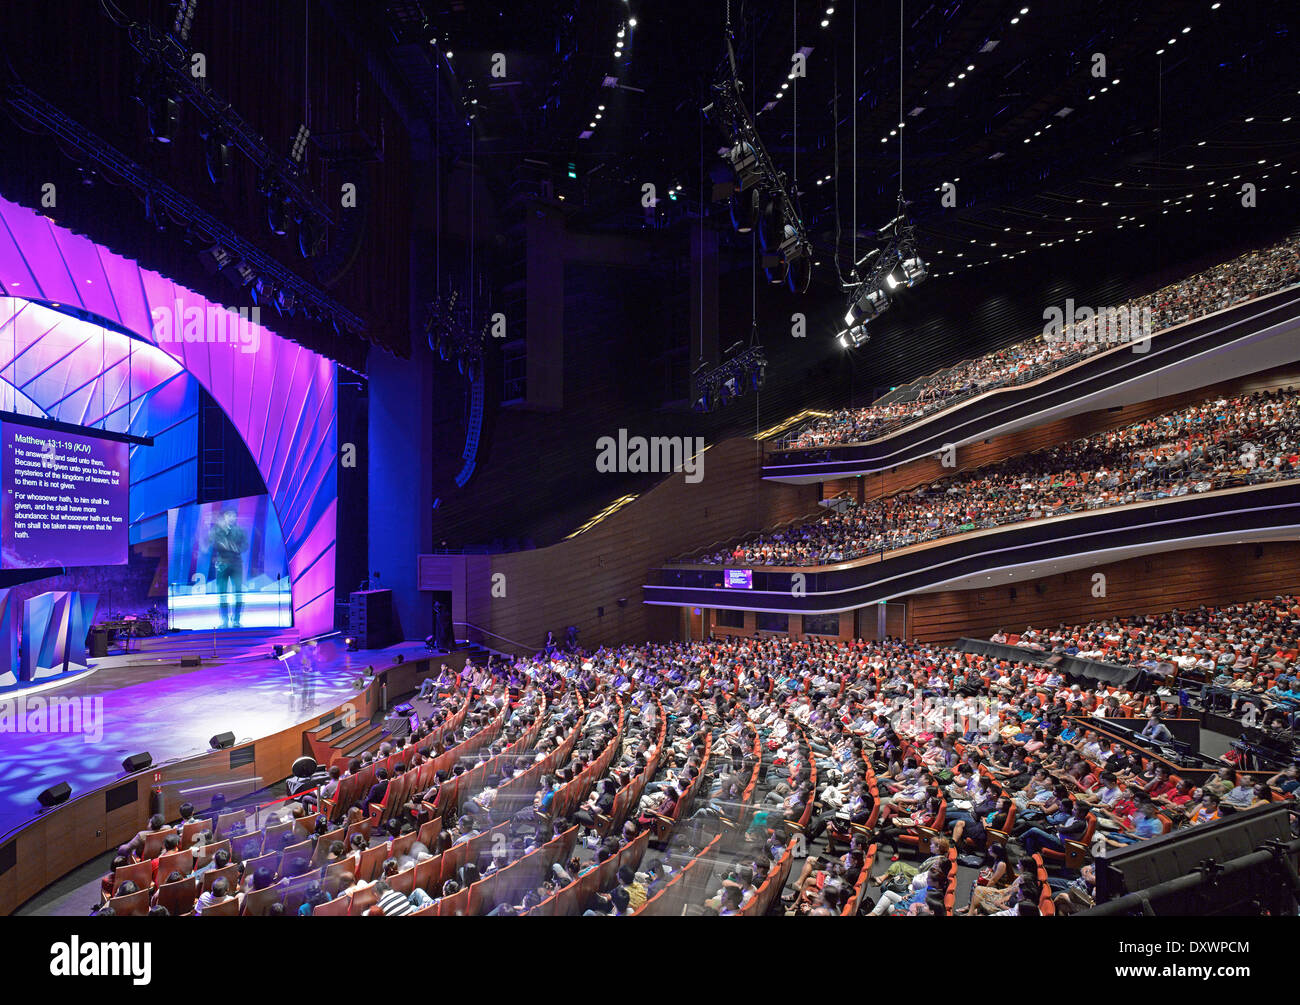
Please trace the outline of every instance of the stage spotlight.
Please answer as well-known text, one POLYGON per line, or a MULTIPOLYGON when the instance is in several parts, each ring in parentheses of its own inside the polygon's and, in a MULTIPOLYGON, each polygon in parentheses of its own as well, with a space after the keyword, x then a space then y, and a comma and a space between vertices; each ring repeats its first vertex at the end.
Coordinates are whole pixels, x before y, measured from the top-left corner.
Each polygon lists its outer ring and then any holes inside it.
POLYGON ((706 413, 712 410, 713 404, 713 395, 710 388, 701 388, 701 392, 693 404, 693 409, 698 412, 706 413))
POLYGON ((146 113, 147 128, 151 139, 156 142, 170 144, 178 131, 181 105, 178 96, 161 89, 155 89, 142 99, 146 113))
MULTIPOLYGON (((877 288, 872 289, 864 289, 858 297, 854 305, 857 317, 863 320, 869 320, 878 316, 886 311, 890 305, 890 301, 884 290, 877 288)), ((846 315, 846 325, 852 327, 856 319, 851 319, 846 315)))
POLYGON ((746 141, 740 141, 733 145, 727 153, 726 158, 736 175, 738 184, 742 190, 750 187, 761 178, 761 170, 759 166, 757 153, 752 144, 746 141))
POLYGON ((743 191, 737 186, 730 197, 730 208, 732 224, 738 233, 751 233, 759 218, 761 197, 757 189, 743 191))
POLYGON ((198 253, 199 260, 208 274, 217 274, 232 265, 235 261, 233 254, 221 244, 215 244, 210 247, 198 253))
POLYGON ((277 185, 267 193, 267 220, 270 231, 277 236, 283 236, 287 231, 291 217, 290 204, 277 185))
POLYGON ((235 735, 230 730, 210 737, 210 748, 214 750, 219 750, 228 749, 234 746, 235 740, 235 735))
POLYGON ((836 340, 842 349, 858 348, 869 340, 869 336, 866 332, 865 325, 859 324, 848 328, 838 333, 836 340))
POLYGON ((323 224, 313 215, 309 213, 305 213, 299 223, 298 236, 300 254, 305 258, 312 258, 323 254, 327 245, 327 233, 323 224))
POLYGON ((306 146, 311 133, 306 124, 301 124, 291 145, 290 160, 300 169, 305 160, 306 146))
POLYGON ((925 263, 913 249, 907 248, 900 248, 898 254, 898 261, 885 276, 885 282, 890 290, 905 287, 911 288, 922 282, 928 274, 925 263))
POLYGON ((211 129, 204 136, 204 150, 206 170, 211 183, 219 186, 228 179, 231 165, 231 145, 219 130, 211 129))
POLYGON ((358 649, 357 643, 355 638, 349 637, 345 639, 346 648, 347 652, 356 652, 358 649))
POLYGON ((288 289, 281 288, 275 292, 273 303, 277 310, 282 316, 293 317, 295 313, 296 303, 296 298, 294 293, 288 289))
POLYGON ((258 277, 253 282, 250 291, 250 297, 255 305, 269 305, 274 302, 277 291, 273 282, 265 277, 258 277))
POLYGON ((764 254, 761 259, 765 278, 769 283, 778 284, 785 282, 789 269, 787 261, 779 255, 764 254))
POLYGON ((900 262, 900 268, 909 287, 913 287, 924 281, 928 274, 926 264, 919 256, 914 253, 909 257, 904 257, 900 262))
POLYGON ((430 635, 424 640, 426 651, 431 652, 436 652, 435 639, 433 635, 430 635))
POLYGON ((394 664, 400 664, 404 663, 405 656, 399 653, 395 656, 394 660, 394 664))
POLYGON ((221 275, 233 286, 238 288, 250 286, 257 279, 257 274, 251 265, 243 259, 221 270, 221 275))
POLYGON ((806 248, 800 247, 792 254, 787 256, 789 267, 787 275, 787 282, 792 292, 799 294, 806 293, 811 283, 812 269, 812 260, 806 248))
POLYGON ((770 252, 785 248, 788 242, 798 242, 793 227, 787 226, 786 219, 784 194, 776 193, 765 202, 759 220, 759 240, 762 250, 770 252))

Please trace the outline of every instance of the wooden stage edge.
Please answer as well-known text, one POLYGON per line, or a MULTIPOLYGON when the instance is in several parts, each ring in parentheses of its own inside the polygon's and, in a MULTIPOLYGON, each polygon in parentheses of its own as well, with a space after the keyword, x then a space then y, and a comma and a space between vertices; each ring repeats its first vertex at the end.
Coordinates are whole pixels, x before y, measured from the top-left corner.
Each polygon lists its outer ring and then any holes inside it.
POLYGON ((211 785, 231 798, 287 778, 294 760, 310 752, 303 733, 351 705, 359 721, 373 717, 380 709, 385 683, 390 701, 417 688, 434 660, 459 669, 468 655, 462 651, 421 656, 378 668, 366 686, 334 706, 274 733, 226 748, 155 766, 133 775, 122 776, 73 799, 0 836, 0 915, 8 915, 59 878, 128 840, 146 825, 152 812, 162 812, 170 820, 177 818, 181 791, 211 785))

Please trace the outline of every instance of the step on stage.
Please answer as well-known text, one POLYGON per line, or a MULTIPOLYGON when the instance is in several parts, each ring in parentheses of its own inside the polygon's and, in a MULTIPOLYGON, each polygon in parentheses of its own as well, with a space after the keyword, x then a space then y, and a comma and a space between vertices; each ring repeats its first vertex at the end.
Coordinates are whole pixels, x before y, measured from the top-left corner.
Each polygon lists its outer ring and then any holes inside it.
POLYGON ((92 659, 91 674, 21 699, 8 694, 0 702, 0 836, 33 820, 39 807, 37 794, 63 780, 71 785, 73 798, 123 776, 122 759, 147 750, 155 765, 208 751, 210 737, 230 730, 239 741, 267 736, 320 715, 356 693, 355 682, 368 666, 387 667, 399 653, 407 660, 428 656, 423 642, 402 643, 382 649, 348 652, 343 634, 322 639, 311 651, 310 667, 299 654, 280 659, 271 656, 273 645, 297 645, 297 636, 282 630, 230 630, 222 632, 183 632, 139 641, 148 643, 143 652, 92 659), (82 712, 81 732, 19 732, 17 719, 29 724, 38 697, 46 708, 52 698, 79 699, 82 712), (182 656, 201 656, 201 666, 183 667, 182 656))

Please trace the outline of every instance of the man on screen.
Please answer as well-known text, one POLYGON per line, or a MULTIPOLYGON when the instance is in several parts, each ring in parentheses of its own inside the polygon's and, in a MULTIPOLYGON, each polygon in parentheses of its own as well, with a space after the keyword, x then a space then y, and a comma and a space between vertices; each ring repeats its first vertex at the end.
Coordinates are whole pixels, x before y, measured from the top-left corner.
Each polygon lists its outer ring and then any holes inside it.
POLYGON ((242 613, 243 553, 249 543, 246 531, 236 525, 237 512, 233 509, 225 509, 209 531, 209 545, 211 549, 214 572, 214 580, 220 593, 220 607, 223 628, 232 627, 229 614, 228 597, 232 592, 234 596, 233 627, 239 628, 242 613))

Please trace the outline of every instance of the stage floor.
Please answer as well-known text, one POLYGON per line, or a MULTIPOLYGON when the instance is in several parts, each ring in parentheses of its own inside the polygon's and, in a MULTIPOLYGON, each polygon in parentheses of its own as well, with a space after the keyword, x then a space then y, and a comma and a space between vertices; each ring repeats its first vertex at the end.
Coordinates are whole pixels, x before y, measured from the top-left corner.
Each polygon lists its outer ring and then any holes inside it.
POLYGON ((0 700, 0 836, 32 820, 39 808, 36 795, 50 786, 66 780, 76 797, 125 775, 120 763, 127 755, 148 751, 156 765, 208 751, 210 736, 229 730, 239 741, 266 736, 325 712, 356 691, 352 683, 368 664, 387 665, 398 652, 408 659, 425 655, 424 642, 407 642, 384 649, 348 653, 341 635, 319 642, 314 671, 306 672, 297 658, 290 661, 291 674, 280 660, 268 657, 269 643, 261 639, 236 650, 223 649, 220 658, 186 669, 151 652, 91 661, 100 667, 88 676, 26 698, 28 723, 36 699, 76 698, 86 712, 79 732, 16 732, 12 721, 24 709, 19 699, 0 700))

